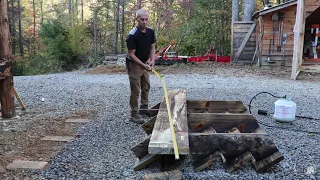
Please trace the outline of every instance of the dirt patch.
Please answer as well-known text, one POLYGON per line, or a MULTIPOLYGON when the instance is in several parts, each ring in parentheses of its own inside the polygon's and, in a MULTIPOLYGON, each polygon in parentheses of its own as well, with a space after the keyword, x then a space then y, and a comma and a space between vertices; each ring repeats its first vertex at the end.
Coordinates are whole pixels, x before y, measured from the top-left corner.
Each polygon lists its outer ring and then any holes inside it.
POLYGON ((0 177, 14 177, 20 179, 20 174, 24 170, 14 170, 16 171, 6 170, 6 166, 15 160, 45 161, 50 162, 52 157, 53 157, 68 143, 62 142, 40 141, 45 136, 51 135, 60 136, 76 136, 76 130, 84 124, 82 123, 66 123, 65 120, 69 118, 89 118, 93 112, 87 111, 78 111, 67 117, 62 117, 54 118, 50 116, 42 115, 38 115, 32 111, 22 113, 18 116, 12 119, 0 119, 0 177))
POLYGON ((122 66, 112 65, 100 65, 95 68, 89 70, 83 73, 86 74, 125 74, 126 72, 126 67, 122 66))
MULTIPOLYGON (((184 64, 184 63, 169 65, 156 65, 155 68, 159 73, 166 74, 214 74, 224 76, 232 76, 241 77, 245 76, 260 77, 265 77, 285 79, 290 79, 291 75, 291 67, 285 67, 261 68, 256 66, 232 64, 211 62, 203 62, 201 63, 190 63, 184 64)), ((108 65, 101 65, 97 67, 89 70, 84 73, 86 74, 126 74, 126 70, 124 66, 108 65)), ((301 72, 296 80, 305 81, 320 81, 320 72, 301 72)))

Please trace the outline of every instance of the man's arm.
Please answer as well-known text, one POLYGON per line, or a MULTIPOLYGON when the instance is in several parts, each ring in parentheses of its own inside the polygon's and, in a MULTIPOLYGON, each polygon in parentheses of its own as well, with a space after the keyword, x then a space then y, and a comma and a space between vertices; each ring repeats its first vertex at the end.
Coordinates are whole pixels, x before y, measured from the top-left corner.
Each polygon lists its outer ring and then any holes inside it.
POLYGON ((155 44, 154 42, 151 46, 150 57, 150 65, 153 69, 155 62, 154 63, 155 58, 155 44))
POLYGON ((151 71, 151 69, 149 65, 143 63, 136 57, 135 52, 136 50, 135 49, 131 50, 128 49, 128 53, 131 59, 132 60, 137 64, 139 65, 145 69, 151 71))

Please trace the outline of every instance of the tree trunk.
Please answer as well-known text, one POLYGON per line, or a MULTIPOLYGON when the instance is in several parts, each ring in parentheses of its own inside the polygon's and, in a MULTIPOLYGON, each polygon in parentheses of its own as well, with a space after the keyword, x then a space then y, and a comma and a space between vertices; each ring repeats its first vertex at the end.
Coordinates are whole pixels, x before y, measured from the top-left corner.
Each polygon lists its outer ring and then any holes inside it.
POLYGON ((20 0, 18 0, 18 20, 19 26, 18 24, 19 28, 19 44, 20 52, 20 56, 24 56, 24 52, 22 38, 22 30, 21 15, 21 10, 22 12, 20 4, 20 0))
POLYGON ((114 27, 115 28, 114 31, 114 45, 113 52, 114 54, 118 54, 118 49, 117 51, 118 45, 118 37, 119 31, 118 33, 119 25, 119 6, 120 2, 119 1, 121 0, 116 0, 115 16, 114 27))
POLYGON ((84 21, 83 14, 83 0, 81 0, 81 16, 82 26, 83 24, 83 19, 84 21))
POLYGON ((31 1, 33 2, 33 35, 35 38, 36 32, 36 18, 35 20, 36 16, 35 13, 36 15, 35 10, 35 0, 31 1))
POLYGON ((244 13, 243 17, 243 21, 252 21, 252 16, 254 12, 255 2, 255 0, 243 0, 243 9, 244 13))
POLYGON ((41 24, 43 24, 43 0, 41 0, 40 5, 41 19, 41 24))
POLYGON ((235 21, 239 21, 239 0, 232 0, 232 20, 235 21))
POLYGON ((124 37, 125 30, 123 29, 125 28, 124 21, 125 4, 125 0, 122 0, 122 15, 121 26, 122 24, 121 31, 121 52, 124 52, 125 48, 124 37))
POLYGON ((136 4, 137 8, 138 9, 136 10, 141 9, 142 4, 141 6, 141 0, 137 0, 136 4))
POLYGON ((6 65, 7 74, 5 79, 1 80, 0 81, 0 93, 1 109, 2 117, 5 118, 11 118, 15 116, 14 98, 14 94, 12 90, 13 86, 12 66, 12 55, 10 47, 9 28, 8 20, 7 7, 7 0, 0 0, 0 62, 3 61, 6 65))
POLYGON ((93 44, 94 58, 95 60, 97 57, 97 29, 96 25, 97 27, 96 23, 97 19, 97 13, 95 8, 94 17, 94 40, 93 44))
POLYGON ((12 32, 11 30, 12 36, 11 35, 12 39, 11 37, 12 42, 12 54, 15 54, 16 50, 16 28, 15 23, 16 25, 15 18, 14 1, 12 0, 11 3, 11 26, 12 32))

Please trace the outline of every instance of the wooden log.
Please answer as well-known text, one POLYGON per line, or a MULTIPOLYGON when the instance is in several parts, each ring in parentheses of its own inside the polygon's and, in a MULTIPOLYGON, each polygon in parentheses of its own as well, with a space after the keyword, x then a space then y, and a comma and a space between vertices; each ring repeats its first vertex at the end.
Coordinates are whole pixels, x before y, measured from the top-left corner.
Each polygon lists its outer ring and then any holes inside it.
POLYGON ((221 155, 222 155, 220 151, 216 151, 212 154, 211 154, 208 156, 200 160, 193 163, 195 168, 195 171, 198 172, 205 169, 210 166, 214 163, 218 161, 220 158, 221 160, 221 155))
POLYGON ((143 124, 141 125, 143 126, 141 126, 148 135, 152 133, 154 126, 154 125, 156 121, 157 116, 152 117, 150 120, 149 120, 143 124))
POLYGON ((149 174, 144 176, 144 180, 181 180, 182 178, 182 172, 179 170, 172 170, 174 171, 169 171, 158 173, 149 174))
POLYGON ((0 95, 1 109, 2 117, 5 118, 11 118, 15 116, 14 98, 14 94, 12 90, 13 86, 12 63, 12 56, 11 45, 10 43, 12 42, 10 38, 8 14, 7 9, 7 1, 3 0, 5 1, 0 1, 0 62, 4 68, 4 71, 1 76, 7 77, 1 80, 0 81, 0 95))
POLYGON ((187 103, 187 109, 188 113, 202 113, 206 112, 213 113, 223 113, 227 112, 232 113, 243 113, 247 111, 247 109, 242 102, 243 101, 204 101, 188 100, 187 103))
POLYGON ((259 161, 257 161, 254 159, 252 160, 252 164, 253 164, 257 172, 263 172, 276 164, 280 162, 280 161, 284 159, 284 158, 280 152, 278 151, 276 151, 276 152, 269 156, 259 161))
POLYGON ((219 150, 224 156, 227 160, 235 158, 249 150, 257 161, 258 161, 267 157, 278 151, 277 147, 271 139, 265 134, 241 133, 240 134, 222 133, 207 134, 201 133, 189 133, 190 153, 195 161, 202 159, 219 150))
POLYGON ((200 132, 207 128, 209 126, 213 126, 218 133, 224 133, 230 130, 231 128, 236 127, 243 133, 249 133, 259 127, 259 126, 255 119, 252 115, 248 114, 234 114, 214 113, 189 113, 188 118, 188 123, 189 127, 192 132, 200 132))
POLYGON ((160 155, 154 154, 149 154, 140 159, 138 157, 135 165, 134 168, 135 172, 136 171, 140 170, 145 167, 159 158, 160 158, 160 155))
POLYGON ((142 141, 137 144, 131 148, 131 151, 133 151, 135 155, 139 158, 141 158, 147 155, 148 153, 148 146, 151 136, 150 134, 148 137, 147 137, 142 141))
POLYGON ((15 116, 14 98, 14 94, 12 90, 13 86, 13 77, 11 76, 1 80, 0 81, 0 94, 1 110, 2 118, 11 118, 15 116))
POLYGON ((227 169, 227 173, 228 171, 229 173, 237 169, 242 166, 246 163, 252 161, 252 159, 254 159, 251 153, 251 152, 248 151, 244 153, 237 157, 232 159, 232 160, 226 163, 229 164, 227 169))
MULTIPOLYGON (((189 154, 188 128, 187 116, 186 97, 186 90, 173 90, 168 92, 169 99, 173 120, 177 143, 178 146, 179 154, 184 155, 189 154)), ((148 150, 150 154, 172 154, 174 153, 172 137, 169 121, 166 103, 163 96, 160 106, 156 121, 154 127, 149 144, 148 150)))

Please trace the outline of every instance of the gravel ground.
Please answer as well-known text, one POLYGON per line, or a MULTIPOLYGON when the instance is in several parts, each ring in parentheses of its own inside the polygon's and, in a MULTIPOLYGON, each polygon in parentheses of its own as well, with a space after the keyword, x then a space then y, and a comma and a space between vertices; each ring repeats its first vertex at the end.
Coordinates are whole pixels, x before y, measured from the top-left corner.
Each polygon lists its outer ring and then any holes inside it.
MULTIPOLYGON (((140 179, 143 175, 160 171, 157 164, 136 172, 132 170, 136 158, 129 148, 147 136, 140 127, 128 121, 129 115, 129 88, 127 76, 123 74, 117 75, 85 75, 78 72, 65 73, 27 77, 15 77, 15 85, 26 106, 39 113, 54 117, 66 115, 75 110, 84 109, 89 109, 96 112, 91 122, 81 127, 78 131, 80 137, 70 143, 55 156, 46 170, 42 171, 23 171, 23 176, 44 179, 140 179), (41 102, 41 98, 45 98, 45 102, 41 102)), ((247 105, 252 97, 258 92, 267 91, 278 95, 291 94, 293 100, 298 105, 297 114, 320 117, 320 108, 318 104, 320 100, 320 84, 315 82, 305 82, 267 77, 251 76, 239 77, 222 75, 198 74, 165 74, 164 78, 169 89, 186 89, 188 99, 197 100, 241 100, 247 105)), ((260 125, 272 138, 285 159, 265 173, 257 173, 251 165, 247 165, 232 173, 226 173, 225 168, 221 163, 215 164, 205 171, 195 173, 188 158, 177 165, 183 173, 183 179, 210 179, 214 178, 223 179, 320 179, 320 135, 316 135, 293 131, 271 128, 260 125)), ((284 125, 276 123, 270 117, 262 117, 255 115, 257 119, 267 124, 311 131, 320 131, 320 121, 299 119, 292 124, 284 125)), ((163 94, 161 83, 153 74, 151 78, 150 106, 159 102, 163 94)), ((272 103, 276 100, 262 95, 254 101, 255 108, 262 107, 272 109, 272 103)))

